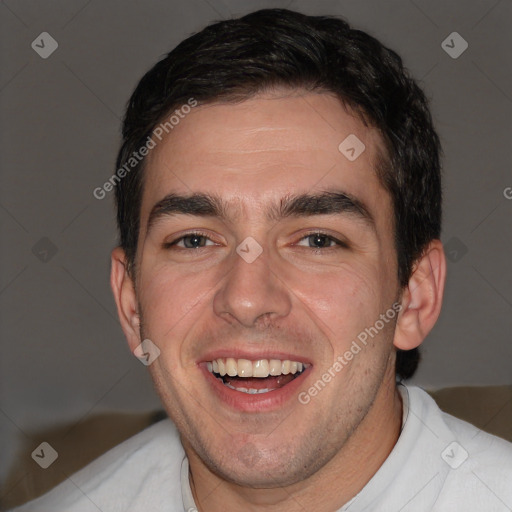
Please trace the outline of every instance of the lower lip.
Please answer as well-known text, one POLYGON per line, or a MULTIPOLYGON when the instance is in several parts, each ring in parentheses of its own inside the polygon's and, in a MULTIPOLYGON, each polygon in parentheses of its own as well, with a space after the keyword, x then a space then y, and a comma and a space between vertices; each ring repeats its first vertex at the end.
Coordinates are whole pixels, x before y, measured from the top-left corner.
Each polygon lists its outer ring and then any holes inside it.
POLYGON ((200 368, 205 375, 207 381, 212 388, 217 397, 224 403, 236 410, 247 412, 268 412, 280 409, 291 399, 297 396, 300 388, 309 374, 311 367, 306 369, 289 383, 282 387, 265 393, 251 394, 234 390, 228 387, 217 379, 213 373, 209 372, 205 365, 200 365, 200 368))

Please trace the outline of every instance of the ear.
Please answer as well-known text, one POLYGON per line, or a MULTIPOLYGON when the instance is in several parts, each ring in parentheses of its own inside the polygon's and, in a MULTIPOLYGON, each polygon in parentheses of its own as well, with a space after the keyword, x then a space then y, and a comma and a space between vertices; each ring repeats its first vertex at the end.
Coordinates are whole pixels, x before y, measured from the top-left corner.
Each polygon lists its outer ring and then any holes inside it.
POLYGON ((126 256, 122 248, 118 247, 111 252, 111 277, 110 281, 116 304, 121 326, 127 339, 130 350, 133 352, 137 346, 141 343, 140 334, 140 321, 134 283, 127 270, 126 256))
POLYGON ((413 272, 407 286, 403 292, 401 304, 402 308, 397 321, 394 342, 396 348, 404 350, 410 350, 419 346, 434 326, 439 316, 441 310, 446 274, 446 260, 441 240, 434 240, 428 246, 423 255, 414 266, 413 272))

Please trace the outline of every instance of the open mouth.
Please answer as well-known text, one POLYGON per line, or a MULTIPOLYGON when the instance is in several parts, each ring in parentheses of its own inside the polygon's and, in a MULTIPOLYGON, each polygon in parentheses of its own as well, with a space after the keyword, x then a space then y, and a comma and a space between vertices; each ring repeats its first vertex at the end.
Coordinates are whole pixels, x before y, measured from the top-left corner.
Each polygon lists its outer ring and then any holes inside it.
POLYGON ((249 394, 265 394, 282 388, 297 378, 306 370, 311 366, 311 364, 297 361, 273 359, 261 359, 252 361, 247 359, 223 358, 207 361, 206 365, 209 372, 227 387, 238 392, 249 394))

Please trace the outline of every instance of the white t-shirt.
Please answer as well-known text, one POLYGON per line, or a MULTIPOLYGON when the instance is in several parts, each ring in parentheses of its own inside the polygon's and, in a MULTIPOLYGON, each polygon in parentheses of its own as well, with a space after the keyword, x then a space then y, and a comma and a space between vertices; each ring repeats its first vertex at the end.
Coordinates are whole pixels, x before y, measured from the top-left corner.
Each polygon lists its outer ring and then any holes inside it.
MULTIPOLYGON (((384 463, 359 494, 342 507, 338 512, 512 512, 512 444, 442 412, 431 397, 419 388, 399 385, 404 405, 403 427, 397 443, 384 463)), ((172 422, 166 419, 148 428, 114 448, 69 478, 44 496, 18 508, 15 512, 196 512, 188 479, 188 463, 176 429, 172 422)))

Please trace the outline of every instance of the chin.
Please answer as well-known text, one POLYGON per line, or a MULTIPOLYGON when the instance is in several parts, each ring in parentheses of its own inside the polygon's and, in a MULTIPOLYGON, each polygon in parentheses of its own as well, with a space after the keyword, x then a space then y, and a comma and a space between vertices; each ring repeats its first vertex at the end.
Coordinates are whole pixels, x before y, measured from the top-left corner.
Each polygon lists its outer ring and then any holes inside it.
POLYGON ((295 484, 306 479, 315 473, 329 458, 307 453, 304 447, 300 449, 296 446, 293 451, 290 446, 283 447, 279 452, 270 448, 259 448, 251 442, 247 442, 239 449, 225 457, 212 457, 210 453, 200 457, 208 466, 210 470, 222 478, 242 487, 257 488, 279 488, 295 484), (290 456, 292 452, 301 455, 290 456))

